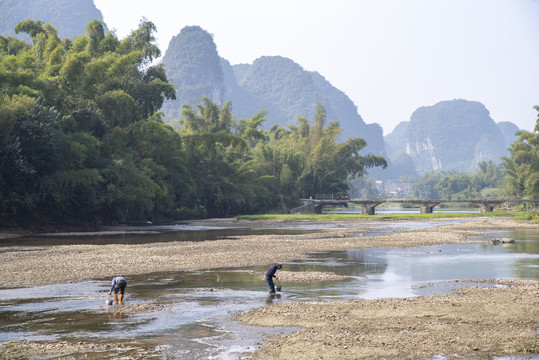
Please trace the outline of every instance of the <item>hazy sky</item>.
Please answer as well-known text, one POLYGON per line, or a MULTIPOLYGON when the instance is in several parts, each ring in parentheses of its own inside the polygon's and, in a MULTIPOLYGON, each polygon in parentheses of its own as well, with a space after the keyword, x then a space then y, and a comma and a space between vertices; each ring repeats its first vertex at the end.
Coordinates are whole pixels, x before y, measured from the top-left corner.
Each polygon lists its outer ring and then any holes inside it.
POLYGON ((366 123, 380 123, 386 136, 399 122, 408 120, 415 109, 445 100, 460 99, 479 101, 485 105, 495 122, 512 121, 522 129, 532 131, 538 115, 533 105, 539 105, 539 0, 276 0, 268 1, 244 0, 151 0, 94 0, 108 26, 122 39, 137 27, 143 16, 156 25, 159 45, 164 54, 171 38, 187 25, 198 25, 213 35, 219 55, 234 64, 249 63, 262 56, 280 55, 291 59, 309 71, 317 71, 352 100, 366 123))

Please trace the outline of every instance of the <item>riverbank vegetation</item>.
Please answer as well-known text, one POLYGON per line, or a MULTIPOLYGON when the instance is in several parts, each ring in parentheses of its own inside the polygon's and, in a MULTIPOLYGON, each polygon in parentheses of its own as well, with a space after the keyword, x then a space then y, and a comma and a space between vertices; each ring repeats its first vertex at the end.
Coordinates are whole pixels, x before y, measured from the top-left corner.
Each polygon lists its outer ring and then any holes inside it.
POLYGON ((418 178, 414 183, 412 187, 412 197, 420 199, 438 199, 457 200, 470 199, 495 198, 502 195, 502 187, 505 175, 503 166, 500 164, 495 164, 491 161, 487 162, 483 161, 478 163, 478 170, 474 173, 465 173, 454 171, 444 171, 427 173, 418 178))
MULTIPOLYGON (((534 199, 539 198, 539 151, 537 147, 539 140, 539 118, 533 133, 524 131, 518 132, 519 138, 512 145, 509 150, 510 156, 502 158, 502 162, 498 164, 483 161, 478 163, 478 170, 474 173, 463 173, 452 171, 431 172, 420 177, 415 181, 412 189, 413 197, 423 199, 443 199, 454 200, 491 198, 534 199)), ((535 106, 536 110, 539 111, 539 107, 535 106)))
POLYGON ((248 120, 232 118, 230 101, 220 107, 205 97, 195 109, 184 105, 176 128, 164 123, 160 109, 165 100, 175 98, 175 88, 168 82, 163 66, 154 62, 161 54, 155 43, 155 25, 145 20, 123 40, 111 32, 105 33, 103 23, 94 19, 86 27, 86 34, 73 39, 60 39, 54 26, 27 19, 15 27, 16 32, 29 34, 32 46, 12 37, 0 37, 0 226, 36 224, 112 224, 129 221, 233 216, 246 213, 262 213, 277 208, 284 212, 301 198, 320 193, 338 193, 348 191, 348 179, 363 175, 366 168, 387 165, 383 157, 360 153, 367 143, 361 138, 353 138, 341 143, 336 143, 342 129, 337 122, 326 123, 326 111, 320 104, 314 119, 299 118, 297 125, 286 128, 275 126, 268 130, 262 129, 264 110, 248 120))
MULTIPOLYGON (((94 19, 86 27, 86 34, 73 39, 60 39, 54 26, 26 19, 15 27, 16 33, 27 33, 33 41, 31 45, 12 37, 0 37, 0 226, 24 226, 30 224, 69 225, 88 225, 113 224, 132 221, 162 221, 176 219, 220 217, 273 212, 285 213, 303 198, 313 197, 317 194, 347 194, 352 180, 365 176, 366 169, 388 165, 383 157, 364 153, 366 142, 360 137, 337 142, 342 130, 338 122, 327 123, 325 108, 319 104, 313 120, 299 117, 296 124, 263 129, 266 113, 262 110, 251 118, 239 119, 232 116, 232 103, 228 102, 220 106, 205 97, 193 108, 185 104, 181 110, 181 118, 171 126, 165 123, 159 110, 166 100, 174 99, 176 90, 169 82, 162 64, 155 62, 161 53, 155 42, 155 26, 146 19, 124 39, 120 39, 112 32, 105 33, 103 23, 94 19)), ((511 156, 504 159, 503 166, 480 162, 478 175, 450 173, 433 174, 418 180, 415 189, 417 197, 455 199, 498 196, 501 191, 517 198, 539 198, 539 156, 537 147, 539 124, 534 133, 522 132, 510 150, 511 156)))
MULTIPOLYGON (((533 132, 521 131, 517 133, 518 138, 509 149, 509 156, 502 158, 500 164, 495 164, 491 161, 482 161, 477 164, 479 169, 474 173, 466 173, 451 171, 430 172, 413 181, 412 197, 422 199, 439 199, 456 200, 493 198, 516 199, 539 199, 539 106, 534 106, 538 113, 538 118, 533 132)), ((537 208, 532 204, 523 204, 518 207, 523 210, 537 208)))
POLYGON ((534 223, 539 223, 539 214, 532 212, 520 212, 518 215, 514 216, 515 219, 520 220, 526 220, 530 221, 534 223))

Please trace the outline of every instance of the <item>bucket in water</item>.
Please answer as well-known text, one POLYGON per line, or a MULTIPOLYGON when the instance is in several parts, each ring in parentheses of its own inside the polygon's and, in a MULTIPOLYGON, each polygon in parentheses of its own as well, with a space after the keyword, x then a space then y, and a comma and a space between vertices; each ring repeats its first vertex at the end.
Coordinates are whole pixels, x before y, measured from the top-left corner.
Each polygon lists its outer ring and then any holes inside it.
POLYGON ((113 304, 113 300, 111 299, 107 299, 106 301, 106 305, 112 305, 113 304))
POLYGON ((279 285, 278 284, 275 288, 277 292, 280 292, 281 290, 281 286, 279 285))

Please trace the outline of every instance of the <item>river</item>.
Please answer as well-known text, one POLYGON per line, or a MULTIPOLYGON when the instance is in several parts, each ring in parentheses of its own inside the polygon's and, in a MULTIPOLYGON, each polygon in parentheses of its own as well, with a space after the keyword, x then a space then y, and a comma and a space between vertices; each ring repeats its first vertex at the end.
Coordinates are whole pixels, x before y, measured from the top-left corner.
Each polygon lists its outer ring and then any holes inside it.
MULTIPOLYGON (((249 327, 231 320, 234 314, 274 302, 323 300, 328 301, 362 298, 406 297, 445 293, 467 283, 455 283, 454 280, 503 278, 539 280, 539 231, 517 230, 513 231, 490 231, 476 240, 486 240, 507 238, 514 239, 516 243, 500 246, 486 243, 403 248, 381 248, 313 253, 310 257, 297 259, 283 264, 283 271, 327 271, 347 276, 346 280, 308 283, 282 283, 282 291, 274 295, 267 295, 267 286, 260 276, 266 271, 266 266, 199 271, 179 271, 136 275, 128 277, 126 304, 156 303, 164 306, 149 312, 135 313, 123 313, 120 306, 105 306, 105 300, 111 279, 98 279, 77 283, 59 284, 26 288, 0 289, 0 344, 16 340, 107 339, 118 341, 134 340, 158 347, 167 359, 233 359, 252 352, 268 335, 290 331, 291 329, 249 327)), ((282 225, 274 229, 233 229, 183 226, 149 227, 144 229, 168 230, 160 234, 77 237, 31 237, 0 240, 0 251, 6 251, 53 246, 64 243, 135 243, 192 240, 200 241, 260 232, 286 234, 313 231, 328 224, 315 226, 300 226, 282 225)), ((390 224, 373 223, 371 231, 364 236, 370 236, 395 231, 390 224)), ((398 228, 418 229, 441 224, 439 223, 409 221, 398 224, 398 228)), ((465 221, 452 219, 446 223, 465 221)))

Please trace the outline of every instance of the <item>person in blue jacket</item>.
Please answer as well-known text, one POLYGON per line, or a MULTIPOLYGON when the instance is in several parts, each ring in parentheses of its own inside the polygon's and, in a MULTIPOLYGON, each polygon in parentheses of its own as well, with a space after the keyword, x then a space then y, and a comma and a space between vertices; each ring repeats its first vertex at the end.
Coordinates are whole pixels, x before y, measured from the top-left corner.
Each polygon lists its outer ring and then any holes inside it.
POLYGON ((112 284, 109 293, 110 296, 114 290, 114 296, 115 304, 123 304, 123 302, 124 294, 127 283, 124 277, 118 276, 119 277, 115 277, 112 281, 112 284), (120 293, 119 300, 118 302, 118 293, 120 293))
POLYGON ((275 274, 277 270, 282 268, 281 264, 271 265, 270 267, 266 274, 265 278, 268 284, 270 289, 269 293, 271 294, 275 293, 275 286, 273 280, 273 278, 279 279, 278 278, 275 274))

